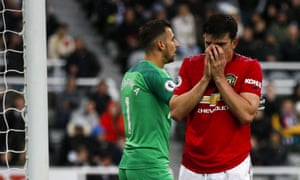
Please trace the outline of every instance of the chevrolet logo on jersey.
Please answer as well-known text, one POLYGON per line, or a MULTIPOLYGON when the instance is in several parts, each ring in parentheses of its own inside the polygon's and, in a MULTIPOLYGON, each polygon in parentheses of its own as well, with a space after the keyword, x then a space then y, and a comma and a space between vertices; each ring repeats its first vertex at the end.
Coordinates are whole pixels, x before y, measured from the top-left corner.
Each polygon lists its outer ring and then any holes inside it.
POLYGON ((216 106, 217 102, 221 100, 221 96, 220 93, 215 93, 213 94, 209 95, 211 96, 203 96, 200 102, 200 103, 205 104, 209 104, 211 106, 216 106))

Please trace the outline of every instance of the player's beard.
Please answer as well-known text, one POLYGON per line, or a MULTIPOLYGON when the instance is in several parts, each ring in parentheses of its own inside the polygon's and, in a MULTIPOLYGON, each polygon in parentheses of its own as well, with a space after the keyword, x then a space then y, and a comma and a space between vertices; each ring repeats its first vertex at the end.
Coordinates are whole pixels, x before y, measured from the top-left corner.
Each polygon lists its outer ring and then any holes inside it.
POLYGON ((171 53, 170 49, 168 45, 166 45, 166 49, 163 54, 164 62, 166 64, 173 62, 174 62, 175 58, 175 53, 171 53))

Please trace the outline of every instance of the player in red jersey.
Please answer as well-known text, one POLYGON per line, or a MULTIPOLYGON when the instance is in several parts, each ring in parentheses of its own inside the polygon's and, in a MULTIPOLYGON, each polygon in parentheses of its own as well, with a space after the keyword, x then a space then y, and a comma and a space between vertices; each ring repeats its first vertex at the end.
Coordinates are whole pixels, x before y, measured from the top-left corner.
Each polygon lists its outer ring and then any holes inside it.
POLYGON ((250 141, 251 136, 250 131, 250 124, 254 117, 259 106, 262 84, 262 71, 258 60, 243 56, 234 52, 238 42, 236 35, 237 31, 237 22, 229 15, 216 14, 211 16, 205 24, 203 34, 205 46, 205 53, 184 58, 183 62, 179 71, 180 83, 175 90, 170 102, 171 114, 172 118, 178 121, 186 118, 187 123, 182 163, 180 169, 179 180, 191 180, 195 179, 200 180, 250 180, 252 176, 250 153, 251 146, 250 141))

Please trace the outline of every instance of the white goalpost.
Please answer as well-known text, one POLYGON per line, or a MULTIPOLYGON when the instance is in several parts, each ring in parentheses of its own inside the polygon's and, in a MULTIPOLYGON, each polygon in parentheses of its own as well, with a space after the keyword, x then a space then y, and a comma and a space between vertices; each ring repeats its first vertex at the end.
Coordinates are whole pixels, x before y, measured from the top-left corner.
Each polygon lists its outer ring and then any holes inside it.
POLYGON ((48 123, 48 114, 47 91, 47 73, 46 40, 46 16, 45 18, 46 7, 45 0, 23 0, 24 10, 24 34, 25 54, 24 58, 25 66, 25 85, 26 113, 25 117, 27 124, 27 164, 26 171, 28 180, 47 180, 49 177, 49 172, 48 123))

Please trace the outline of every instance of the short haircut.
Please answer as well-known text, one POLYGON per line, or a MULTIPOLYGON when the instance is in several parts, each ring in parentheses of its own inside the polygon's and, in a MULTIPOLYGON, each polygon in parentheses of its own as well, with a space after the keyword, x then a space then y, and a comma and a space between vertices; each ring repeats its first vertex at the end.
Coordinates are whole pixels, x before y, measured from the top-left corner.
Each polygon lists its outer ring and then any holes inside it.
POLYGON ((141 45, 144 47, 146 52, 153 49, 153 41, 158 37, 166 32, 167 31, 165 31, 167 27, 171 28, 171 27, 170 23, 166 20, 160 19, 162 20, 154 19, 156 20, 151 20, 144 24, 139 30, 139 36, 141 45))
POLYGON ((229 37, 232 39, 234 39, 236 37, 237 33, 237 23, 233 17, 229 15, 221 14, 214 14, 209 17, 207 21, 204 25, 203 33, 211 35, 215 38, 219 38, 223 36, 227 33, 229 33, 229 37))

